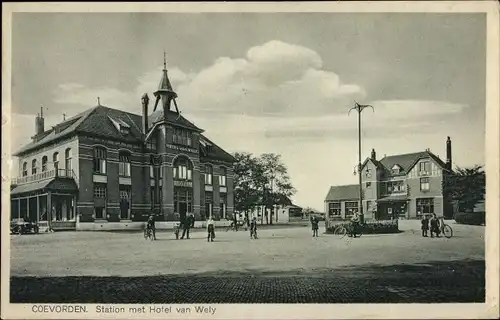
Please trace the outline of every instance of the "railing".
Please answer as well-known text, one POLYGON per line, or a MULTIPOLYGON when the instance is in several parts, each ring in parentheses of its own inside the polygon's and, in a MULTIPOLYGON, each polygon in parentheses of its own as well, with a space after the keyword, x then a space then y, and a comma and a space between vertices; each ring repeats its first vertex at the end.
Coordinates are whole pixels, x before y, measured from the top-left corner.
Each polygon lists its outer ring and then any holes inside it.
POLYGON ((76 179, 75 172, 71 169, 55 169, 51 170, 24 177, 20 177, 12 179, 11 184, 13 185, 17 185, 40 181, 57 177, 76 179))

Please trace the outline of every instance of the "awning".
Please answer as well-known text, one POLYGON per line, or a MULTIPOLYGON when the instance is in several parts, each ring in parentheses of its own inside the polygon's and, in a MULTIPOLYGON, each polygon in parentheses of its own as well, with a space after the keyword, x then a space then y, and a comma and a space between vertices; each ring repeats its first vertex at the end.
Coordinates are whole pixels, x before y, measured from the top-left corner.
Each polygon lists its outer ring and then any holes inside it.
POLYGON ((16 186, 11 192, 11 196, 23 194, 45 189, 53 191, 76 193, 78 191, 78 187, 73 179, 61 178, 54 178, 41 181, 24 184, 16 186))
POLYGON ((377 203, 385 203, 396 202, 409 201, 409 200, 406 195, 391 195, 393 196, 389 196, 376 200, 377 203))

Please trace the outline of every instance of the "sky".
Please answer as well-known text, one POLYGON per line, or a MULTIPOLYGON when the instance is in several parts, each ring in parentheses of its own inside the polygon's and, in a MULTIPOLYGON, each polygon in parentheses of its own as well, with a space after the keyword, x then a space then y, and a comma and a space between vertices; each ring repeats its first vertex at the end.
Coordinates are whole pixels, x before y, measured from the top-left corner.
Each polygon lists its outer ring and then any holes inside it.
POLYGON ((160 79, 165 50, 170 79, 178 95, 178 106, 184 116, 205 130, 205 135, 229 152, 280 153, 297 191, 293 198, 296 204, 323 210, 323 202, 330 186, 358 183, 353 171, 358 161, 357 113, 349 112, 355 101, 374 106, 362 112, 362 154, 365 159, 374 148, 378 158, 389 155, 430 150, 444 159, 446 136, 452 138, 454 166, 484 165, 486 41, 486 14, 393 13, 68 13, 14 13, 13 17, 12 40, 12 147, 28 144, 35 129, 35 117, 43 104, 46 128, 78 113, 95 106, 99 96, 102 105, 141 114, 141 97, 145 92, 152 96, 160 79))

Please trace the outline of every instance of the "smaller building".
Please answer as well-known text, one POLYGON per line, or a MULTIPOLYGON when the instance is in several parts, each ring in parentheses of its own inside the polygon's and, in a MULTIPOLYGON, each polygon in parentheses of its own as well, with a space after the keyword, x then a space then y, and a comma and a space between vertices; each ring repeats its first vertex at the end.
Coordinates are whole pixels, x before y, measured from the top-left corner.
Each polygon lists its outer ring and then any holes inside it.
POLYGON ((340 218, 344 219, 348 218, 353 215, 354 211, 358 210, 359 196, 359 185, 342 185, 338 186, 331 186, 325 199, 325 208, 326 218, 340 218))

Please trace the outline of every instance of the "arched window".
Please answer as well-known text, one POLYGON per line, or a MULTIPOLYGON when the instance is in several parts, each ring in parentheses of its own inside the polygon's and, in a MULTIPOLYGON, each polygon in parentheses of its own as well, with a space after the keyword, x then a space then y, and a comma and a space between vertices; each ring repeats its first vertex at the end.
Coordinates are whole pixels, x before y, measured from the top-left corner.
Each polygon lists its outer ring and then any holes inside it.
POLYGON ((71 148, 67 148, 65 151, 65 169, 69 171, 72 170, 72 155, 71 148))
POLYGON ((106 149, 100 147, 96 147, 94 150, 93 169, 94 173, 101 174, 106 174, 106 162, 107 154, 106 149))
POLYGON ((59 166, 59 153, 57 152, 56 151, 53 155, 53 159, 54 169, 57 170, 58 170, 59 166))
POLYGON ((33 159, 32 162, 32 168, 31 172, 32 170, 31 174, 34 175, 37 173, 37 167, 36 169, 37 164, 37 160, 35 159, 33 159))
POLYGON ((24 162, 22 166, 22 176, 24 177, 28 175, 27 166, 27 162, 24 162))
POLYGON ((205 168, 205 184, 208 185, 212 185, 213 171, 213 169, 211 165, 206 165, 205 168))
POLYGON ((130 157, 130 153, 125 151, 120 151, 119 154, 119 176, 126 177, 130 177, 131 168, 130 157))
POLYGON ((226 186, 226 181, 227 171, 225 167, 221 167, 221 172, 219 176, 219 185, 222 186, 226 186))
POLYGON ((191 181, 192 179, 192 171, 193 167, 191 161, 185 157, 178 157, 174 162, 174 174, 173 172, 174 179, 181 180, 187 180, 191 181))
POLYGON ((42 172, 48 171, 47 170, 47 164, 48 160, 47 156, 43 156, 42 159, 42 172))

